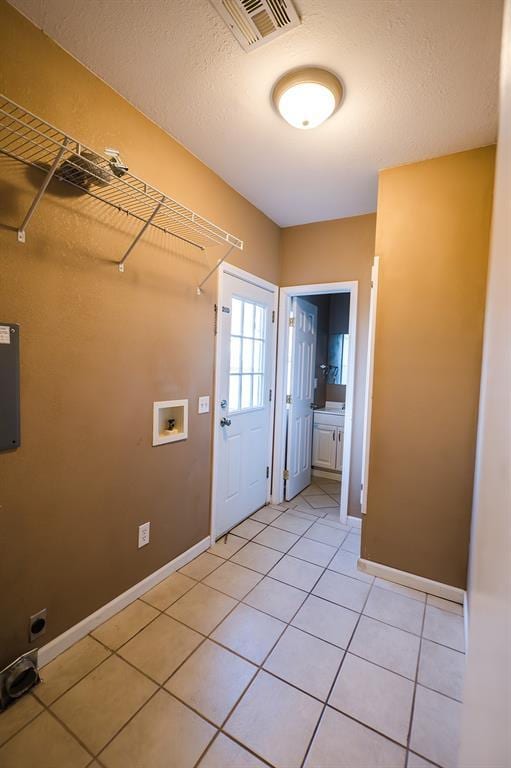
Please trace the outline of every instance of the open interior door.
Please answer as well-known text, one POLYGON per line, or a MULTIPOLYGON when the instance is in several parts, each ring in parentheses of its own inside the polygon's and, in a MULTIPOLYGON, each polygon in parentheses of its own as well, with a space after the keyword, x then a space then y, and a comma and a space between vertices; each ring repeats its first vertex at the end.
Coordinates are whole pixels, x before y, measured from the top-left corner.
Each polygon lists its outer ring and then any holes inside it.
POLYGON ((317 307, 301 297, 294 297, 292 304, 292 314, 290 320, 290 329, 287 398, 288 406, 285 499, 290 500, 311 483, 313 417, 314 380, 317 330, 317 307))

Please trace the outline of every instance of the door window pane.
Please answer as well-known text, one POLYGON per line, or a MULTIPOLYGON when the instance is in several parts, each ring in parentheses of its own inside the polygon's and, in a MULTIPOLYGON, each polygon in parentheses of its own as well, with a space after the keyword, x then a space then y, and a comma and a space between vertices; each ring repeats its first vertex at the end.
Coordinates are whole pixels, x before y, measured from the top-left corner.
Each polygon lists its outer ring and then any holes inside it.
POLYGON ((242 375, 241 380, 241 409, 245 409, 253 407, 252 402, 252 375, 242 375))
POLYGON ((244 373, 253 373, 253 356, 254 340, 252 339, 243 338, 242 369, 244 373))
POLYGON ((232 298, 231 321, 231 334, 241 335, 242 325, 242 306, 243 304, 241 300, 237 298, 232 298))
POLYGON ((256 340, 253 343, 254 347, 253 368, 254 373, 263 373, 263 342, 256 340))
POLYGON ((243 310, 243 336, 246 337, 254 338, 254 304, 251 302, 243 302, 244 305, 243 310))
POLYGON ((230 363, 230 373, 237 373, 241 372, 241 338, 231 335, 230 363))
POLYGON ((229 409, 232 413, 232 411, 236 411, 240 409, 240 376, 231 374, 229 382, 229 409))
POLYGON ((263 407, 264 401, 263 388, 264 382, 265 352, 266 320, 267 308, 252 301, 233 297, 231 311, 230 368, 229 393, 229 412, 263 407))

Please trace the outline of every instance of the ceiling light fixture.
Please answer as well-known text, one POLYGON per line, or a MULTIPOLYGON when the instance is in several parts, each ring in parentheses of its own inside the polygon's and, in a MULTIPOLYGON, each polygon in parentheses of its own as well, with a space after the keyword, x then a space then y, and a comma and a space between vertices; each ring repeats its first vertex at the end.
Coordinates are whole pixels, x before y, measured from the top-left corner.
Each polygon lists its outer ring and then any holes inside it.
POLYGON ((282 117, 292 126, 306 130, 319 126, 325 121, 339 108, 343 95, 343 87, 339 79, 330 71, 317 67, 303 67, 286 74, 278 80, 273 89, 272 98, 276 108, 282 117))

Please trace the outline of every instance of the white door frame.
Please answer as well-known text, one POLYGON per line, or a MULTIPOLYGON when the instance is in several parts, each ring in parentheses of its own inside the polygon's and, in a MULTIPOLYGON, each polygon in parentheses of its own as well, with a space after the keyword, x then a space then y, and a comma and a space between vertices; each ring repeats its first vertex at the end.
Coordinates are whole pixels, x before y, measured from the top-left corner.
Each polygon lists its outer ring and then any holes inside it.
POLYGON ((217 292, 217 307, 215 347, 215 361, 213 407, 213 444, 210 527, 211 543, 215 542, 217 534, 217 522, 216 495, 218 479, 219 443, 219 437, 216 425, 222 414, 219 401, 220 381, 220 369, 219 365, 222 336, 221 309, 226 274, 230 275, 267 290, 273 294, 273 305, 272 309, 275 326, 272 340, 271 359, 271 365, 269 379, 272 395, 270 407, 270 420, 268 440, 268 459, 267 463, 270 470, 267 482, 267 501, 270 501, 273 438, 275 414, 275 387, 277 335, 276 331, 278 302, 278 286, 231 264, 223 262, 218 269, 217 292))
POLYGON ((356 334, 358 281, 325 283, 282 287, 280 290, 277 369, 275 412, 275 431, 273 463, 272 503, 281 503, 284 498, 284 484, 283 473, 285 466, 286 428, 286 371, 288 355, 288 321, 292 297, 336 293, 350 293, 349 324, 349 337, 348 378, 346 388, 346 402, 342 477, 348 480, 341 483, 340 516, 342 522, 346 522, 348 513, 348 499, 352 444, 354 387, 356 352, 356 334))
POLYGON ((379 270, 379 257, 375 255, 371 273, 371 289, 369 315, 368 343, 366 376, 363 441, 362 458, 361 505, 361 512, 366 515, 367 509, 368 485, 369 471, 370 440, 371 426, 373 389, 374 367, 375 336, 379 270))

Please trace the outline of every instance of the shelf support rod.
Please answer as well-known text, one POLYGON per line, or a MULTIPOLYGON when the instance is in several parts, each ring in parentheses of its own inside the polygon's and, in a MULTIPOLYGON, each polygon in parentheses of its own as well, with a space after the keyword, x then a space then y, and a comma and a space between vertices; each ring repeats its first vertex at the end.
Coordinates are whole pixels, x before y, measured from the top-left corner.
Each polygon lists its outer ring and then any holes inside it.
POLYGON ((123 273, 125 270, 125 263, 128 257, 147 229, 151 224, 153 220, 159 211, 165 198, 161 198, 163 199, 158 203, 153 211, 150 216, 144 224, 127 250, 122 258, 118 263, 119 272, 123 273))
POLYGON ((204 285, 215 272, 228 257, 235 247, 234 245, 231 245, 223 257, 219 259, 216 263, 204 278, 199 285, 196 290, 197 295, 200 296, 202 293, 202 289, 204 285))
POLYGON ((17 232, 17 238, 19 243, 25 243, 26 239, 25 231, 43 196, 47 188, 59 165, 67 147, 67 138, 64 138, 63 144, 53 162, 45 177, 43 182, 32 203, 20 227, 17 232))

